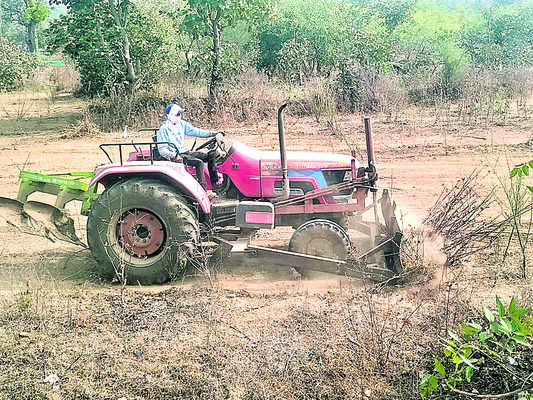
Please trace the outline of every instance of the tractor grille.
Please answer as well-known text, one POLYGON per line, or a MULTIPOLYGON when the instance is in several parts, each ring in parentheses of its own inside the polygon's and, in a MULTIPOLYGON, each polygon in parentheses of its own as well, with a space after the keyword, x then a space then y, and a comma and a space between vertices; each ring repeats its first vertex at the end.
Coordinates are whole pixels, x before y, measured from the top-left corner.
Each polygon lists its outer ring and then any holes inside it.
POLYGON ((351 177, 351 170, 349 169, 333 169, 331 170, 322 170, 325 179, 328 186, 342 182, 350 177, 351 177))
MULTIPOLYGON (((351 169, 334 169, 332 170, 322 170, 325 179, 328 186, 335 184, 342 183, 343 181, 351 179, 351 169)), ((338 193, 337 195, 342 196, 351 196, 353 189, 347 189, 338 193)))

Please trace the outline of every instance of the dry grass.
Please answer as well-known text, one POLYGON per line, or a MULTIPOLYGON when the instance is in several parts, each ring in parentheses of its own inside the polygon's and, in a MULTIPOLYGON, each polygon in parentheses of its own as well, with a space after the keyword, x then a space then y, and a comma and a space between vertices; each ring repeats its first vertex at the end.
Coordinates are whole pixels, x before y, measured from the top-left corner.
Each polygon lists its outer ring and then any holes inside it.
POLYGON ((288 284, 285 289, 257 291, 224 289, 219 283, 207 288, 174 287, 158 292, 115 289, 96 289, 51 290, 30 288, 1 295, 0 306, 0 396, 21 399, 55 398, 68 399, 161 399, 165 398, 186 399, 409 399, 416 398, 418 377, 423 370, 425 355, 436 348, 439 337, 449 328, 468 321, 477 305, 492 295, 491 279, 476 277, 476 270, 453 271, 449 281, 438 281, 424 287, 406 287, 390 288, 377 292, 356 282, 345 282, 336 290, 305 291, 288 284), (59 382, 45 383, 45 378, 55 374, 59 382))

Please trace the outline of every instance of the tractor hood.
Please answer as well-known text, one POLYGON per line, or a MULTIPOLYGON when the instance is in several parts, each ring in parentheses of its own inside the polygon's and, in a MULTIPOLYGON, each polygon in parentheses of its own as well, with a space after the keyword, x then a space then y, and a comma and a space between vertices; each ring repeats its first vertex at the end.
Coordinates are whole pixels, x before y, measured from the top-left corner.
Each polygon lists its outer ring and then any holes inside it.
MULTIPOLYGON (((327 153, 305 152, 300 152, 288 151, 287 156, 288 170, 313 170, 336 169, 347 169, 351 168, 352 157, 348 155, 342 155, 327 153)), ((279 173, 281 170, 280 151, 261 151, 250 147, 240 142, 235 141, 230 151, 230 155, 246 155, 246 159, 251 159, 260 164, 262 173, 274 172, 279 173)), ((359 168, 359 163, 355 159, 355 167, 359 168)))

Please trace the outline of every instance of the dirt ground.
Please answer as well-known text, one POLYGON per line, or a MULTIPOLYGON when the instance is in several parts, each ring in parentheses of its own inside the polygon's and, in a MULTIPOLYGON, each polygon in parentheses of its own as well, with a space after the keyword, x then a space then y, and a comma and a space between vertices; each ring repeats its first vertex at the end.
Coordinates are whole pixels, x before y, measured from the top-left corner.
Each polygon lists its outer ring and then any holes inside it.
MULTIPOLYGON (((441 284, 440 266, 433 264, 412 282, 375 291, 365 283, 336 278, 312 281, 298 280, 292 270, 264 265, 251 268, 226 261, 211 282, 205 275, 188 277, 168 285, 124 289, 100 280, 90 253, 68 244, 25 235, 9 227, 0 227, 0 364, 7 363, 0 371, 0 398, 236 398, 402 398, 417 385, 420 356, 435 347, 436 337, 477 306, 491 303, 496 293, 507 301, 511 295, 528 292, 531 284, 507 282, 490 267, 450 273, 455 279, 453 288, 441 284), (453 313, 442 304, 450 296, 456 300, 453 313), (43 381, 52 374, 58 374, 57 388, 43 381), (28 292, 31 313, 22 305, 28 292), (409 327, 401 330, 399 321, 410 319, 409 327), (25 391, 36 397, 16 397, 25 391), (370 344, 380 338, 382 347, 370 344)), ((489 122, 468 123, 430 110, 405 110, 393 122, 383 115, 372 115, 379 182, 381 188, 390 188, 401 211, 403 226, 419 226, 443 189, 476 169, 508 174, 508 166, 531 159, 532 148, 527 143, 533 136, 533 120, 512 115, 489 122)), ((19 169, 41 172, 90 171, 107 160, 97 146, 102 142, 123 142, 122 132, 81 135, 71 121, 73 113, 79 117, 85 104, 66 96, 49 105, 49 98, 21 94, 16 97, 0 95, 4 111, 0 111, 0 196, 17 197, 19 169), (49 128, 55 117, 56 129, 49 128)), ((349 143, 357 148, 364 160, 365 147, 363 123, 360 115, 342 115, 338 121, 342 134, 333 134, 310 117, 286 117, 288 149, 349 154, 349 143)), ((201 127, 227 131, 229 141, 238 140, 260 149, 277 150, 277 128, 273 109, 272 120, 249 125, 207 126, 195 121, 201 127)), ((291 230, 261 232, 256 243, 287 245, 291 230)), ((86 219, 69 206, 82 237, 86 219)), ((487 188, 495 182, 494 176, 485 178, 487 188)), ((150 141, 148 133, 133 138, 150 141)))

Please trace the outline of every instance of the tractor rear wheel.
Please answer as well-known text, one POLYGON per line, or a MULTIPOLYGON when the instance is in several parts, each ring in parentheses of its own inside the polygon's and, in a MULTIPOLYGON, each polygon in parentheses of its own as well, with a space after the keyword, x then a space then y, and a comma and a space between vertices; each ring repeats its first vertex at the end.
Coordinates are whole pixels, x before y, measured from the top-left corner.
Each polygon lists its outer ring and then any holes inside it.
MULTIPOLYGON (((341 226, 334 222, 327 220, 318 219, 306 222, 297 229, 292 236, 289 245, 289 251, 338 260, 345 260, 351 252, 351 243, 348 234, 341 226)), ((307 270, 302 268, 295 268, 304 278, 315 278, 327 276, 331 278, 331 274, 322 273, 320 272, 307 270)))
POLYGON ((136 178, 119 182, 102 193, 92 207, 87 224, 87 237, 90 248, 101 269, 102 275, 109 276, 116 274, 131 284, 145 284, 161 283, 184 271, 199 241, 199 224, 194 212, 175 189, 157 180, 141 178, 136 178))

